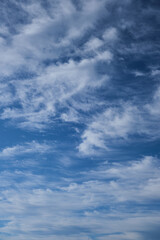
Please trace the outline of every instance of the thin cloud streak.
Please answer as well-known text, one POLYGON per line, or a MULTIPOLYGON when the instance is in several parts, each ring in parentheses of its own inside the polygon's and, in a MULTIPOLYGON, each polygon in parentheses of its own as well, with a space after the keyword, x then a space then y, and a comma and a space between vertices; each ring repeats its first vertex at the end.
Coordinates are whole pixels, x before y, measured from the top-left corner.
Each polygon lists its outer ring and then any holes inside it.
POLYGON ((1 150, 0 153, 0 158, 12 158, 20 155, 29 154, 39 153, 40 154, 48 153, 52 151, 53 151, 53 146, 49 145, 45 143, 39 143, 35 141, 33 141, 29 143, 25 143, 24 145, 16 145, 11 147, 7 147, 1 150))

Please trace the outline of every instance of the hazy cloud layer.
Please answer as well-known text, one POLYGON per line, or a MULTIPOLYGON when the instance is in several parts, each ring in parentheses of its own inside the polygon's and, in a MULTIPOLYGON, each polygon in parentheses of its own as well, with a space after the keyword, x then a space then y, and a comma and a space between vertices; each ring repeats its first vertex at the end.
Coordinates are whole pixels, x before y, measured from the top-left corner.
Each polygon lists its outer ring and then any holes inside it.
POLYGON ((16 171, 12 173, 6 171, 1 173, 1 213, 3 217, 1 221, 6 220, 5 224, 1 228, 2 237, 6 239, 14 238, 23 239, 29 238, 34 239, 37 237, 41 239, 54 237, 58 239, 62 238, 66 239, 73 238, 85 239, 95 236, 99 239, 103 237, 114 239, 134 239, 135 235, 138 239, 142 239, 142 232, 149 231, 157 227, 160 220, 160 216, 153 210, 148 213, 140 207, 142 203, 148 207, 152 204, 152 200, 158 202, 160 198, 159 190, 160 184, 159 171, 159 160, 148 156, 140 160, 130 162, 126 164, 115 164, 111 165, 107 163, 102 167, 101 165, 96 169, 87 173, 83 172, 81 176, 81 183, 76 183, 76 179, 57 184, 54 181, 47 184, 47 180, 44 176, 32 174, 29 172, 16 171))

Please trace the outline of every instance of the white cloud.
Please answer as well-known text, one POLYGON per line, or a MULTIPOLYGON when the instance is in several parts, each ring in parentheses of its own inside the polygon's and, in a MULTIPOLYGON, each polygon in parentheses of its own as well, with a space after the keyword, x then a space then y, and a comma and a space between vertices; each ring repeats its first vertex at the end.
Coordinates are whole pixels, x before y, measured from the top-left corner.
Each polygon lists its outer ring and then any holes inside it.
POLYGON ((151 75, 154 76, 159 76, 160 74, 160 70, 158 69, 154 69, 153 71, 152 69, 151 75))
POLYGON ((30 154, 38 153, 41 154, 49 152, 53 150, 50 145, 43 143, 39 143, 35 141, 33 141, 29 143, 25 143, 24 145, 16 145, 12 147, 7 147, 1 150, 0 153, 0 158, 10 158, 15 157, 19 155, 30 154))
POLYGON ((103 36, 102 36, 105 41, 109 41, 113 42, 113 41, 117 40, 118 36, 118 32, 116 28, 112 27, 111 27, 107 29, 106 29, 104 33, 103 32, 103 36))
POLYGON ((64 113, 61 114, 61 119, 66 122, 78 122, 79 120, 79 116, 77 115, 79 115, 75 109, 71 108, 70 108, 68 112, 64 113))
POLYGON ((155 200, 160 198, 160 195, 158 189, 160 186, 160 179, 159 177, 160 169, 158 161, 160 160, 150 156, 145 156, 142 160, 138 161, 133 161, 125 163, 115 163, 111 165, 107 162, 106 165, 100 167, 98 170, 87 173, 91 178, 99 179, 104 180, 111 179, 110 183, 106 183, 105 189, 108 194, 108 199, 111 195, 112 201, 118 201, 122 202, 129 201, 142 202, 155 200))
POLYGON ((158 87, 154 93, 153 98, 151 102, 152 103, 146 104, 145 108, 146 106, 146 108, 153 117, 156 117, 156 120, 159 121, 160 113, 160 87, 158 87))
MULTIPOLYGON (((1 85, 1 104, 3 108, 0 118, 13 120, 17 126, 23 128, 40 129, 46 126, 52 118, 56 116, 60 108, 66 108, 65 112, 62 112, 61 117, 64 121, 77 121, 79 108, 86 110, 94 107, 92 100, 88 100, 88 105, 80 103, 78 97, 83 95, 84 100, 90 96, 92 98, 93 92, 97 87, 101 87, 103 82, 108 79, 108 76, 103 76, 97 72, 96 66, 99 61, 110 63, 113 58, 113 54, 107 48, 102 51, 95 51, 93 55, 89 57, 84 49, 81 53, 83 59, 79 62, 72 59, 64 63, 61 58, 75 56, 71 53, 75 48, 78 52, 77 44, 79 39, 81 39, 85 32, 92 28, 101 15, 102 16, 105 11, 106 0, 91 0, 87 2, 82 1, 80 10, 76 8, 72 1, 68 0, 66 1, 59 1, 55 2, 49 1, 49 8, 47 12, 38 1, 28 3, 22 3, 19 5, 27 15, 28 20, 26 23, 15 25, 16 33, 9 33, 8 29, 4 26, 2 31, 8 34, 8 38, 2 38, 0 49, 1 58, 0 62, 1 74, 2 79, 4 76, 11 77, 18 71, 25 71, 33 76, 31 78, 24 75, 20 78, 15 80, 9 80, 1 85), (69 101, 74 103, 77 108, 70 106, 69 101), (43 63, 46 61, 52 61, 49 65, 43 63), (77 104, 73 98, 75 95, 77 98, 77 104)), ((103 41, 97 38, 93 38, 87 43, 89 48, 93 49, 103 44, 103 41)))
POLYGON ((121 102, 118 106, 114 107, 109 107, 101 113, 94 116, 90 121, 81 136, 81 142, 78 147, 80 153, 85 155, 96 154, 100 149, 105 150, 109 150, 114 149, 115 144, 119 141, 128 141, 135 133, 139 136, 144 137, 147 139, 158 139, 160 135, 159 126, 160 109, 159 104, 160 106, 160 87, 154 92, 153 98, 149 104, 141 105, 141 108, 128 102, 128 103, 121 102))
POLYGON ((102 61, 106 61, 110 62, 113 58, 113 56, 111 52, 107 50, 101 53, 98 53, 96 57, 96 59, 102 61))
POLYGON ((94 50, 102 46, 104 43, 103 41, 97 38, 93 38, 91 39, 86 43, 85 47, 87 51, 92 50, 94 50))
MULTIPOLYGON (((32 174, 28 172, 17 171, 13 172, 1 172, 2 189, 0 194, 1 204, 0 206, 1 216, 8 221, 5 226, 1 227, 1 234, 12 234, 19 239, 34 239, 38 238, 43 239, 47 239, 51 236, 58 240, 64 238, 71 239, 79 236, 79 240, 87 237, 92 239, 92 235, 97 236, 97 239, 101 239, 104 236, 111 237, 111 239, 133 239, 136 235, 138 240, 142 240, 140 232, 151 231, 160 222, 160 214, 152 209, 149 213, 141 207, 139 211, 134 203, 148 204, 152 204, 152 201, 160 199, 159 189, 160 185, 159 177, 160 171, 158 159, 151 157, 144 157, 143 159, 129 162, 103 165, 94 170, 82 174, 81 182, 78 183, 74 180, 64 181, 63 177, 59 182, 51 181, 47 181, 44 176, 32 174), (130 211, 128 213, 128 203, 132 202, 130 211), (136 207, 136 212, 133 210, 136 207)), ((9 239, 6 235, 5 239, 9 239)))
MULTIPOLYGON (((0 79, 0 102, 1 106, 0 119, 13 121, 18 127, 40 129, 60 119, 67 122, 71 121, 80 123, 85 128, 78 148, 80 153, 86 154, 95 154, 99 150, 109 151, 119 141, 126 141, 135 134, 148 137, 158 136, 160 92, 158 88, 152 101, 141 108, 136 107, 137 95, 126 98, 134 99, 134 103, 118 103, 115 107, 107 92, 112 88, 117 79, 109 86, 110 77, 105 73, 115 71, 114 65, 108 65, 114 59, 117 68, 118 60, 122 62, 123 54, 127 54, 134 54, 144 53, 148 46, 143 43, 138 46, 137 42, 139 37, 143 38, 139 31, 135 33, 136 28, 133 19, 128 16, 128 12, 124 5, 133 1, 125 0, 120 3, 109 0, 83 0, 77 1, 65 0, 47 0, 48 9, 42 6, 42 1, 36 0, 32 1, 12 1, 23 9, 27 15, 27 20, 21 23, 10 23, 14 29, 10 31, 9 26, 2 26, 0 41, 0 79), (123 36, 127 37, 136 40, 136 44, 123 44, 123 36), (99 26, 104 24, 105 31, 101 32, 99 26), (110 10, 110 5, 116 8, 114 12, 110 10), (112 20, 106 18, 110 15, 112 20), (117 56, 113 54, 116 49, 117 56), (95 91, 101 89, 106 91, 95 91), (74 3, 78 2, 78 6, 74 3)), ((43 239, 52 240, 89 240, 93 239, 128 240, 143 240, 142 232, 152 231, 156 225, 159 229, 160 213, 153 210, 153 203, 160 200, 160 177, 159 159, 148 156, 136 161, 100 164, 101 158, 97 168, 83 173, 77 170, 78 162, 75 168, 69 168, 73 163, 67 155, 60 157, 58 165, 51 164, 50 172, 57 170, 56 174, 49 174, 39 162, 32 169, 35 160, 26 161, 24 166, 21 158, 21 166, 30 170, 26 171, 19 170, 1 171, 0 178, 0 208, 2 224, 1 226, 1 239, 32 240, 43 239), (29 171, 39 172, 39 174, 34 174, 29 171)), ((7 159, 26 156, 31 158, 37 154, 46 154, 53 151, 53 147, 49 143, 33 141, 5 148, 0 151, 0 159, 7 159)), ((150 74, 156 78, 159 74, 158 70, 154 70, 150 74)), ((143 76, 142 72, 130 70, 137 76, 143 76)), ((77 134, 81 134, 82 128, 77 129, 77 134)), ((128 92, 128 83, 123 90, 128 92)), ((8 164, 8 161, 2 161, 2 168, 4 163, 8 164)), ((88 167, 86 162, 81 165, 88 167)), ((11 21, 9 17, 7 22, 11 21)))
POLYGON ((136 77, 140 77, 145 76, 145 73, 144 73, 140 71, 134 71, 133 73, 136 77))
MULTIPOLYGON (((14 119, 20 121, 19 125, 20 127, 41 128, 47 123, 48 123, 51 116, 55 116, 58 110, 56 107, 58 103, 63 107, 67 107, 67 101, 71 101, 73 96, 77 96, 82 93, 89 94, 89 89, 94 89, 100 87, 107 78, 102 76, 98 75, 95 70, 95 65, 97 61, 102 59, 106 61, 111 61, 111 55, 108 51, 91 59, 85 59, 79 62, 72 61, 72 60, 67 63, 50 66, 45 69, 43 73, 38 76, 34 78, 23 80, 17 80, 11 82, 15 89, 15 93, 13 97, 13 101, 18 102, 20 106, 20 108, 13 107, 10 101, 8 105, 11 105, 12 107, 6 107, 1 115, 1 119, 14 119), (98 76, 99 78, 98 82, 97 80, 98 76)), ((70 113, 76 112, 76 109, 70 110, 70 107, 68 106, 70 113)), ((62 115, 64 120, 67 118, 62 115)), ((75 116, 72 120, 78 118, 75 116)))
POLYGON ((127 139, 129 135, 145 131, 145 130, 140 128, 137 124, 137 122, 141 123, 141 117, 138 109, 134 106, 132 106, 128 104, 124 104, 123 107, 117 107, 113 108, 113 107, 109 108, 102 113, 98 115, 93 120, 89 125, 87 129, 84 132, 82 136, 82 142, 79 146, 79 151, 82 153, 86 154, 90 154, 95 153, 94 148, 95 147, 101 148, 104 149, 108 149, 108 147, 110 139, 127 139))
POLYGON ((2 107, 10 105, 14 100, 14 98, 11 92, 11 90, 7 83, 1 82, 0 83, 0 106, 2 107))
MULTIPOLYGON (((52 60, 62 56, 64 51, 66 51, 65 46, 68 49, 72 48, 72 44, 73 40, 78 38, 82 36, 88 28, 92 27, 97 19, 99 18, 99 12, 103 12, 105 1, 102 0, 98 2, 95 0, 91 0, 86 3, 82 0, 82 6, 81 11, 77 11, 71 0, 62 1, 60 0, 55 2, 49 1, 50 8, 48 12, 42 7, 38 1, 32 2, 31 0, 30 4, 24 3, 19 5, 28 15, 28 22, 25 24, 20 24, 16 26, 17 34, 9 34, 10 41, 8 41, 4 38, 2 38, 0 49, 1 58, 0 62, 1 72, 1 76, 6 75, 8 76, 12 74, 23 67, 29 71, 39 72, 40 67, 42 67, 42 72, 44 66, 41 65, 43 60, 52 59, 52 60)), ((2 25, 2 32, 8 33, 8 30, 5 25, 2 25)))

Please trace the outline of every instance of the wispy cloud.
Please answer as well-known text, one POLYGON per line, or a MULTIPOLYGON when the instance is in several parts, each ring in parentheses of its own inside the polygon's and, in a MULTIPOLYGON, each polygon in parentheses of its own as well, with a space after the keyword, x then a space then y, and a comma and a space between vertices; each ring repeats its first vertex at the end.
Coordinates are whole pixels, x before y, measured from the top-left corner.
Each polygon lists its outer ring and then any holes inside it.
POLYGON ((119 163, 111 164, 107 163, 99 168, 99 170, 92 171, 87 175, 93 178, 104 180, 111 179, 110 183, 106 183, 106 188, 108 189, 107 194, 112 196, 115 201, 135 201, 139 202, 148 201, 154 199, 159 199, 160 195, 158 190, 160 182, 159 175, 159 160, 150 156, 148 156, 139 161, 133 161, 125 163, 119 163))
POLYGON ((82 173, 83 179, 80 184, 73 181, 69 183, 61 181, 60 185, 54 182, 47 187, 45 178, 41 176, 37 176, 26 172, 16 172, 13 174, 5 172, 1 175, 1 181, 9 188, 1 190, 1 203, 0 208, 3 215, 9 222, 0 230, 7 240, 12 234, 19 239, 29 237, 33 238, 40 237, 43 239, 55 236, 55 240, 63 237, 67 239, 77 237, 81 239, 86 236, 92 239, 92 235, 99 237, 106 236, 110 236, 114 239, 126 239, 131 238, 136 235, 138 240, 143 236, 140 232, 147 231, 148 227, 152 231, 155 227, 154 223, 160 220, 160 216, 152 211, 149 214, 139 209, 138 205, 134 207, 132 202, 150 204, 151 199, 157 200, 160 198, 159 191, 159 160, 152 157, 145 157, 141 160, 118 164, 100 166, 96 171, 90 171, 86 173, 82 173), (137 212, 135 214, 134 209, 128 212, 128 205, 123 204, 131 201, 132 208, 135 208, 137 212), (13 184, 7 186, 7 181, 13 184), (18 178, 21 179, 18 184, 18 178))
POLYGON ((141 240, 160 239, 159 223, 160 215, 158 204, 160 197, 159 191, 160 187, 159 145, 160 133, 159 127, 160 115, 160 90, 158 61, 159 57, 159 11, 157 1, 109 0, 55 0, 29 0, 25 1, 11 0, 4 1, 0 2, 0 111, 0 129, 1 133, 0 150, 0 209, 1 215, 0 219, 1 239, 32 240, 42 239, 53 240, 94 240, 141 240))
MULTIPOLYGON (((55 117, 59 111, 58 105, 65 108, 70 108, 67 101, 71 100, 73 96, 76 96, 78 101, 79 92, 83 94, 86 99, 91 94, 89 90, 94 91, 97 87, 102 85, 102 79, 108 79, 108 76, 100 73, 96 69, 99 62, 109 63, 113 59, 113 55, 107 47, 104 47, 105 43, 105 36, 102 40, 94 39, 86 39, 84 44, 91 53, 89 54, 84 50, 80 50, 80 54, 81 60, 76 59, 79 53, 77 53, 79 42, 89 29, 94 28, 94 24, 99 18, 99 13, 104 14, 106 1, 98 1, 93 0, 88 3, 82 1, 79 8, 73 2, 69 1, 57 1, 56 4, 49 1, 47 10, 38 2, 23 3, 18 6, 27 17, 24 23, 15 25, 15 33, 10 33, 9 28, 7 38, 2 38, 0 49, 2 62, 0 60, 1 72, 1 79, 5 76, 10 77, 17 73, 22 72, 25 70, 26 74, 20 74, 24 79, 19 78, 14 81, 9 80, 1 85, 2 106, 5 107, 0 119, 9 119, 18 121, 18 127, 41 128, 50 122, 50 117, 55 117), (97 49, 95 53, 94 49, 101 45, 102 42, 103 49, 97 49), (67 55, 68 60, 65 59, 67 55)), ((114 38, 116 34, 115 28, 110 28, 105 35, 114 38)), ((76 116, 72 118, 73 122, 77 117, 76 116)), ((62 115, 63 120, 67 119, 62 115)), ((93 103, 89 106, 93 108, 93 103)), ((72 111, 76 112, 76 109, 72 111)))
POLYGON ((22 144, 24 145, 16 145, 12 147, 7 147, 1 150, 0 153, 0 158, 10 158, 15 157, 21 155, 28 154, 32 154, 37 153, 42 154, 47 153, 53 150, 53 147, 50 147, 52 146, 45 143, 39 143, 35 141, 31 141, 33 142, 22 144))
POLYGON ((141 129, 142 123, 141 117, 139 111, 136 107, 127 104, 123 104, 122 107, 117 107, 109 108, 100 114, 95 117, 93 121, 89 124, 88 129, 85 130, 82 136, 82 142, 79 146, 79 151, 85 154, 95 154, 95 152, 94 148, 100 148, 108 150, 110 139, 116 140, 119 139, 127 139, 129 135, 130 135, 141 132, 143 133, 146 131, 143 129, 141 129), (137 122, 139 122, 139 125, 137 125, 137 122))
POLYGON ((155 92, 153 96, 153 98, 151 102, 145 106, 151 115, 152 116, 158 121, 159 121, 160 115, 160 87, 158 87, 155 92))
POLYGON ((104 111, 93 118, 81 136, 81 142, 78 147, 80 153, 87 155, 96 154, 97 149, 111 150, 114 146, 119 140, 123 141, 127 141, 131 139, 135 135, 148 139, 159 139, 160 133, 158 129, 159 121, 158 122, 159 116, 159 88, 154 95, 152 102, 150 104, 142 105, 140 110, 138 106, 135 106, 130 103, 121 103, 115 107, 109 107, 104 111))
POLYGON ((13 99, 20 104, 20 108, 12 107, 12 103, 8 101, 11 107, 6 107, 1 115, 1 119, 15 119, 20 120, 21 123, 20 126, 29 126, 32 128, 39 126, 43 126, 43 124, 48 123, 51 116, 55 116, 59 110, 57 108, 59 104, 62 107, 67 107, 67 101, 70 101, 73 97, 85 92, 86 93, 85 97, 86 97, 89 89, 93 89, 100 87, 107 78, 102 76, 97 73, 94 68, 97 61, 110 61, 112 57, 110 52, 106 51, 101 54, 100 53, 93 58, 89 59, 85 59, 79 62, 71 61, 67 63, 61 64, 56 65, 58 66, 50 66, 46 68, 44 73, 37 77, 32 79, 11 81, 11 83, 15 91, 13 99), (99 75, 99 82, 96 81, 99 75))

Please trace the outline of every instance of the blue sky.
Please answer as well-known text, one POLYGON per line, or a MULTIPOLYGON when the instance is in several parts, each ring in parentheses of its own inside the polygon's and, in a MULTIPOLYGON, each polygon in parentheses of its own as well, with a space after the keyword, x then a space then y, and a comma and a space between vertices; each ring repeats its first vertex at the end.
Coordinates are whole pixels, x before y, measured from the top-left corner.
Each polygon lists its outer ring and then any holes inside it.
POLYGON ((0 239, 5 240, 101 240, 160 240, 160 234, 160 154, 159 150, 160 140, 160 104, 159 29, 160 17, 158 0, 87 0, 1 0, 0 7, 0 148, 0 239))

